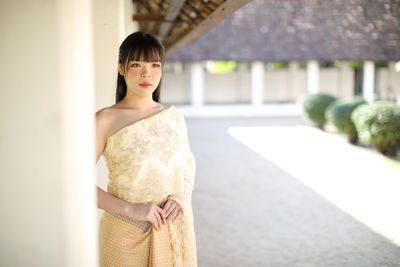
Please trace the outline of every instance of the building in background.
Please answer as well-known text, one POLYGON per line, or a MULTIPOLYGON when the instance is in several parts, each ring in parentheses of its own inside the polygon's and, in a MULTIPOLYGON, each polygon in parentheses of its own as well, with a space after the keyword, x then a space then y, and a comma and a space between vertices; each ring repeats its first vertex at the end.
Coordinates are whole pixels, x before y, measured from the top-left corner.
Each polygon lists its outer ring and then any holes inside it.
POLYGON ((241 8, 189 45, 169 55, 168 59, 171 65, 167 67, 163 82, 164 95, 163 99, 168 102, 201 106, 211 104, 242 104, 261 105, 265 103, 292 102, 305 93, 327 92, 341 98, 361 94, 369 101, 376 99, 383 100, 400 101, 400 67, 395 65, 400 58, 400 2, 385 0, 367 2, 359 0, 315 1, 270 1, 254 0, 241 8), (216 73, 211 66, 212 61, 225 61, 227 65, 233 64, 236 66, 226 73, 216 73))

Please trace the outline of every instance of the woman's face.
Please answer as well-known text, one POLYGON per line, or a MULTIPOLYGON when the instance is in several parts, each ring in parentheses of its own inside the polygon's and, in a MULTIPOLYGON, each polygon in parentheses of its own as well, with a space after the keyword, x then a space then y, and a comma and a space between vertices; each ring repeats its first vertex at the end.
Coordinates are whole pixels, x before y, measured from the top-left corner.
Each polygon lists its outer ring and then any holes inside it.
MULTIPOLYGON (((162 74, 162 66, 160 61, 149 62, 143 61, 129 61, 127 67, 125 76, 125 80, 127 85, 127 89, 138 95, 144 96, 153 93, 157 87, 160 81, 162 74)), ((121 65, 119 62, 119 71, 123 76, 121 65)))

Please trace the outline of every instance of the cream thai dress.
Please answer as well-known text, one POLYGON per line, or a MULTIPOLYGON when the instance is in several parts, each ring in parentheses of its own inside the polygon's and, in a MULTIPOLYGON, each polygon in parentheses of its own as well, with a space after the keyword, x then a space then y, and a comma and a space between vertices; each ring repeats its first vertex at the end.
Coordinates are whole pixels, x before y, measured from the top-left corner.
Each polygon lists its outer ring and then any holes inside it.
POLYGON ((108 139, 103 153, 109 172, 109 183, 107 187, 108 193, 131 203, 155 203, 161 207, 167 199, 174 199, 182 206, 183 214, 173 224, 171 219, 168 224, 162 225, 162 229, 158 232, 150 222, 137 221, 125 216, 106 211, 102 215, 99 228, 99 243, 100 263, 101 267, 116 266, 121 267, 133 266, 137 267, 152 266, 161 267, 165 266, 186 267, 197 267, 197 256, 191 198, 195 178, 196 162, 190 148, 184 116, 172 105, 155 114, 128 125, 111 135, 108 139))

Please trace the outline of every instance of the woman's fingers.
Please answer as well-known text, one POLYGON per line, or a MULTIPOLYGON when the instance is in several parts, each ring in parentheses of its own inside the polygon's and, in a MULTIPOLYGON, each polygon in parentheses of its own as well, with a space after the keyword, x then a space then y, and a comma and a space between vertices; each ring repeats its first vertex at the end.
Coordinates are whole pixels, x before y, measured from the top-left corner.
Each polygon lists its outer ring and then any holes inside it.
POLYGON ((180 210, 181 208, 181 207, 175 200, 169 199, 165 204, 163 208, 165 215, 167 219, 167 221, 174 217, 175 215, 176 217, 177 210, 180 210), (175 210, 175 212, 171 218, 171 214, 174 212, 175 210))
POLYGON ((177 209, 173 209, 168 215, 167 217, 167 221, 173 220, 171 219, 174 217, 178 210, 177 209))
POLYGON ((182 214, 182 210, 179 210, 174 218, 173 217, 172 223, 174 223, 177 218, 182 214))
POLYGON ((174 209, 175 208, 173 204, 172 206, 172 202, 168 202, 166 206, 167 207, 166 210, 164 206, 164 209, 165 215, 167 218, 174 209))
POLYGON ((181 211, 181 208, 175 208, 169 215, 168 217, 167 215, 167 221, 168 221, 172 220, 178 216, 181 211))
POLYGON ((161 216, 162 224, 165 224, 166 222, 166 216, 164 210, 159 207, 157 207, 158 212, 161 216))
POLYGON ((159 210, 155 211, 156 223, 156 224, 158 228, 157 230, 161 230, 161 226, 162 222, 161 216, 158 211, 159 210))
POLYGON ((167 200, 163 208, 161 208, 154 204, 153 205, 151 209, 152 211, 151 221, 157 231, 161 230, 163 224, 165 224, 170 221, 175 222, 175 221, 183 212, 181 207, 177 202, 172 200, 167 200))
POLYGON ((155 213, 155 226, 157 230, 157 231, 161 230, 160 219, 158 213, 155 213))

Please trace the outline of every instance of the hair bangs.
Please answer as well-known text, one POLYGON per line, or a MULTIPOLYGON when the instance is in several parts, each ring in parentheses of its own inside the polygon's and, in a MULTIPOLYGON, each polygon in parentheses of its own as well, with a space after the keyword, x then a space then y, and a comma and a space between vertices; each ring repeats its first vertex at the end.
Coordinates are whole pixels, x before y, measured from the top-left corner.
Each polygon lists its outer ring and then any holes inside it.
POLYGON ((138 61, 153 62, 158 61, 162 62, 163 60, 162 55, 160 55, 160 51, 155 47, 141 45, 140 47, 134 48, 131 49, 130 54, 128 58, 129 61, 138 61))

